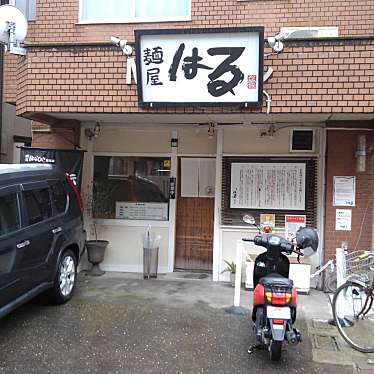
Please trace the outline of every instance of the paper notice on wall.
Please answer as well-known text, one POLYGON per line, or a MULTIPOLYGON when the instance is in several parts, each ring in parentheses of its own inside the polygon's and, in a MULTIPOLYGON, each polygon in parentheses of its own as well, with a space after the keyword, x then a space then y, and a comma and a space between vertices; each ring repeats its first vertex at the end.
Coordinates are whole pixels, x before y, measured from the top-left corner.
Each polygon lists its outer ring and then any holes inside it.
POLYGON ((355 176, 334 176, 334 185, 333 206, 355 206, 355 176))
POLYGON ((275 227, 275 214, 260 214, 260 226, 262 229, 273 230, 275 227))
POLYGON ((272 209, 295 210, 305 210, 305 195, 306 167, 306 163, 293 163, 232 163, 231 168, 231 185, 230 208, 253 209, 272 209))
POLYGON ((351 231, 352 211, 353 210, 347 209, 337 209, 336 212, 336 226, 335 230, 340 231, 351 231))
POLYGON ((287 240, 291 240, 295 238, 296 237, 296 233, 299 229, 301 227, 306 227, 306 216, 304 215, 286 215, 285 218, 285 237, 287 240))

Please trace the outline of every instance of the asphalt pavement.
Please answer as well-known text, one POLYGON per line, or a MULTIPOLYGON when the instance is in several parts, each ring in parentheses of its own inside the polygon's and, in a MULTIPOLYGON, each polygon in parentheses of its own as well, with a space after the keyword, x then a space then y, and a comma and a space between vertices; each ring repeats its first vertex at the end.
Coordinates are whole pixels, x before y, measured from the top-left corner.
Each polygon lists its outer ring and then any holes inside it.
POLYGON ((277 363, 270 362, 266 351, 257 351, 251 356, 246 351, 254 339, 249 317, 251 292, 242 289, 242 305, 248 313, 242 315, 227 314, 226 309, 233 302, 233 288, 228 284, 214 283, 207 279, 195 279, 186 275, 171 277, 160 277, 155 280, 144 280, 135 275, 110 273, 100 277, 79 276, 79 281, 73 300, 62 306, 50 306, 40 298, 20 308, 0 321, 0 373, 144 373, 306 373, 341 374, 357 372, 348 361, 344 366, 313 361, 315 344, 308 331, 308 325, 313 317, 319 318, 325 316, 328 306, 323 296, 315 293, 310 296, 301 296, 299 302, 300 306, 297 326, 302 332, 304 341, 295 347, 285 343, 281 361, 277 363))

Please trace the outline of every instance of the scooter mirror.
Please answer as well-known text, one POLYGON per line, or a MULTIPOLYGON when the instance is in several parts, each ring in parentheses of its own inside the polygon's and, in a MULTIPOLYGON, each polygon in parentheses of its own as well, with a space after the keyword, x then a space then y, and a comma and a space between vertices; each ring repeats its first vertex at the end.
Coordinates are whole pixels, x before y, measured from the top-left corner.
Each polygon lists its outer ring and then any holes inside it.
POLYGON ((248 224, 255 225, 256 222, 255 221, 254 217, 251 215, 244 215, 243 217, 243 221, 248 224))

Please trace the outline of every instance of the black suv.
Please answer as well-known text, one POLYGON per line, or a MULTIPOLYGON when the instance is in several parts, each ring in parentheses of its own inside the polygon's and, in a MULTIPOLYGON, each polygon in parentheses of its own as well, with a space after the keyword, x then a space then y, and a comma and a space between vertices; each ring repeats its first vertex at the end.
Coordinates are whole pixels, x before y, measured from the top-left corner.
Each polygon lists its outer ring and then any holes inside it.
POLYGON ((53 302, 61 304, 69 300, 72 296, 76 281, 77 265, 84 249, 85 233, 83 226, 81 197, 72 180, 55 166, 43 164, 27 164, 23 165, 0 165, 0 318, 20 305, 46 290, 53 302))

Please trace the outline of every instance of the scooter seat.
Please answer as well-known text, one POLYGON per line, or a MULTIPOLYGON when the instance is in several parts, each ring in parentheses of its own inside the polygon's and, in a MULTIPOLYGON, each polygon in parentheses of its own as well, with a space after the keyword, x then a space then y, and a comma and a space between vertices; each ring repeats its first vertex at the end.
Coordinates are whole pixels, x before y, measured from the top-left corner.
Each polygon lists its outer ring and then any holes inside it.
POLYGON ((293 281, 278 274, 274 273, 261 278, 258 282, 264 286, 279 285, 277 286, 293 287, 293 281))

